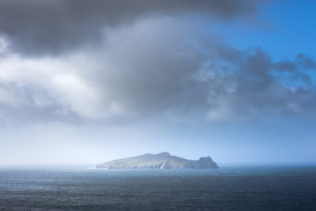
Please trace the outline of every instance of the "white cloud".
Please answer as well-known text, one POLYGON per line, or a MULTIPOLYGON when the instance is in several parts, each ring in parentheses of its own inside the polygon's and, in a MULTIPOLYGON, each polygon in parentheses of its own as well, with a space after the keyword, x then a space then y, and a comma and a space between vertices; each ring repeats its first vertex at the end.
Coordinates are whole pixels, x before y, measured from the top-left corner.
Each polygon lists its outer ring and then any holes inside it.
POLYGON ((83 78, 79 74, 81 67, 74 61, 64 60, 61 58, 24 58, 14 55, 8 55, 0 60, 0 67, 1 71, 0 76, 0 82, 1 86, 0 93, 0 102, 8 104, 13 104, 20 107, 29 106, 44 108, 53 106, 57 109, 65 109, 78 115, 85 118, 102 118, 104 114, 100 105, 101 97, 94 87, 90 85, 88 81, 83 78))

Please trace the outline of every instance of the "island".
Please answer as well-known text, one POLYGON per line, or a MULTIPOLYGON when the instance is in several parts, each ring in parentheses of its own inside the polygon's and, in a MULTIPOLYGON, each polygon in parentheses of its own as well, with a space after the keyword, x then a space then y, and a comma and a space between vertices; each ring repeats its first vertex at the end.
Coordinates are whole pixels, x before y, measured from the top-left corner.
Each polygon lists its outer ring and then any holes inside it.
POLYGON ((156 154, 146 154, 138 156, 127 158, 115 160, 103 163, 96 166, 97 168, 110 169, 213 169, 218 168, 218 165, 214 162, 210 156, 206 157, 202 157, 198 160, 189 160, 179 157, 171 155, 167 152, 156 154))

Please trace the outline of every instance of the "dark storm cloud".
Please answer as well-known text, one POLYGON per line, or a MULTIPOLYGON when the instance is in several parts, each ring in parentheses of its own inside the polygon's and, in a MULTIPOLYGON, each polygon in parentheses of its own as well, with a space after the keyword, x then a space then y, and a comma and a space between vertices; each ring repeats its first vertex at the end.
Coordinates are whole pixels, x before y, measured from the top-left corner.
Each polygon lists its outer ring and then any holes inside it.
POLYGON ((33 1, 0 1, 0 31, 11 42, 11 46, 18 55, 6 51, 0 61, 0 119, 22 121, 59 121, 80 122, 84 120, 103 120, 107 121, 171 115, 185 119, 195 118, 212 120, 233 119, 237 116, 246 118, 258 115, 312 113, 315 105, 316 94, 312 75, 316 65, 314 59, 300 53, 294 60, 274 61, 269 54, 261 48, 250 48, 246 50, 239 50, 226 44, 212 32, 205 32, 200 24, 205 24, 205 16, 199 18, 196 25, 173 15, 198 13, 211 14, 224 19, 236 18, 241 13, 252 14, 256 8, 254 1, 195 1, 183 0, 170 1, 146 0, 106 1, 77 1, 33 1), (81 45, 90 44, 97 41, 99 45, 89 48, 76 48, 81 45), (106 27, 110 27, 104 31, 106 39, 102 38, 101 31, 106 27), (35 57, 43 53, 45 57, 35 57))
POLYGON ((142 17, 150 15, 171 15, 187 13, 200 13, 214 15, 219 18, 228 19, 238 16, 251 15, 255 13, 257 1, 249 0, 171 0, 99 0, 30 0, 26 1, 20 0, 0 0, 0 35, 4 36, 10 43, 11 49, 21 53, 37 55, 44 53, 59 53, 65 50, 71 50, 82 45, 96 43, 101 39, 103 29, 110 26, 127 23, 142 17))
POLYGON ((311 70, 315 61, 305 55, 299 55, 293 60, 274 61, 269 54, 261 48, 250 48, 246 50, 239 50, 223 43, 211 33, 203 37, 191 24, 190 27, 177 19, 169 18, 154 18, 137 22, 128 26, 123 26, 108 31, 106 40, 94 49, 82 49, 77 52, 50 58, 19 58, 7 56, 0 61, 0 97, 1 119, 19 122, 34 120, 41 121, 83 122, 93 120, 111 122, 120 122, 150 117, 172 117, 189 120, 193 118, 201 120, 206 119, 212 121, 232 119, 275 116, 279 115, 312 114, 315 106, 316 93, 311 70))

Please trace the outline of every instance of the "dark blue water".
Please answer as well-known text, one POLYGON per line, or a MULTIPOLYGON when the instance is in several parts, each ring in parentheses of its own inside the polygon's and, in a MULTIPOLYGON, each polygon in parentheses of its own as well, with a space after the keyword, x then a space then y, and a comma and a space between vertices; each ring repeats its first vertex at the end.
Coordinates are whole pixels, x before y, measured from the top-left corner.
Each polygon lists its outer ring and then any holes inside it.
POLYGON ((274 167, 228 167, 217 170, 139 170, 122 171, 117 170, 73 169, 0 169, 0 210, 316 210, 316 167, 274 167))

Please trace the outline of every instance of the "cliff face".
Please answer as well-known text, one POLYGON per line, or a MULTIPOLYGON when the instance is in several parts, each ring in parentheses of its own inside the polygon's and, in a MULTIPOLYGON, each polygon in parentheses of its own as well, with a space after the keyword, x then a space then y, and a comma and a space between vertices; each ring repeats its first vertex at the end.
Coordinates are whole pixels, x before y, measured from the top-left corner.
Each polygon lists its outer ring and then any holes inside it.
POLYGON ((189 160, 175 156, 173 156, 166 152, 162 153, 156 154, 146 154, 134 157, 116 160, 111 161, 101 164, 97 165, 97 168, 116 169, 203 169, 218 168, 217 164, 209 157, 202 157, 198 160, 189 160))

